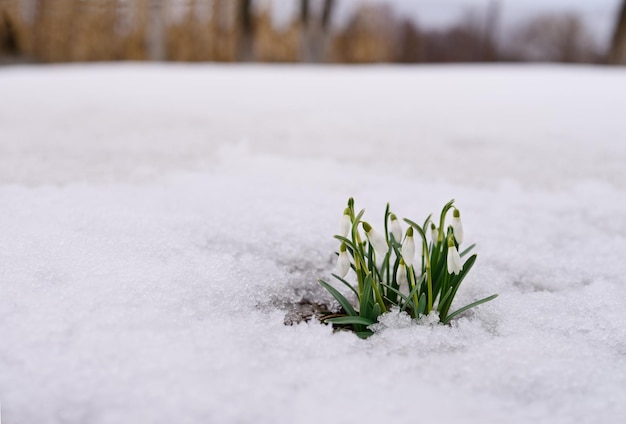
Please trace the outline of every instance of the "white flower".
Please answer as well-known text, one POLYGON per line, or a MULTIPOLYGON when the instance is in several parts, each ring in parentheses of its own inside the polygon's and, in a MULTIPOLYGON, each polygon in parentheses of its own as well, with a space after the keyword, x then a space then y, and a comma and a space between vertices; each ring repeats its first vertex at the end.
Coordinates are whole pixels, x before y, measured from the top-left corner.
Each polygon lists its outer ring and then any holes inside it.
POLYGON ((407 267, 401 258, 397 271, 396 276, 396 281, 399 287, 400 292, 406 295, 410 294, 409 293, 408 276, 407 271, 407 267))
POLYGON ((402 229, 400 223, 397 218, 395 214, 391 213, 393 214, 390 214, 390 219, 391 233, 397 243, 400 243, 402 239, 402 229))
POLYGON ((401 248, 402 257, 407 266, 412 266, 415 258, 415 249, 416 251, 415 242, 413 236, 413 227, 408 227, 405 238, 401 248))
POLYGON ((342 278, 344 278, 347 274, 350 269, 350 261, 346 247, 343 242, 340 247, 340 251, 338 257, 336 267, 336 274, 342 278))
POLYGON ((431 240, 433 245, 436 245, 438 240, 438 231, 434 223, 431 222, 431 240))
POLYGON ((458 209, 454 209, 452 223, 451 225, 453 229, 455 239, 459 245, 463 242, 464 235, 462 223, 460 217, 460 213, 458 209))
POLYGON ((384 237, 374 230, 368 222, 362 222, 363 228, 370 243, 378 254, 382 256, 386 255, 389 249, 386 241, 384 237))
POLYGON ((452 238, 449 238, 448 244, 447 263, 447 269, 449 274, 453 274, 458 275, 463 268, 462 260, 459 254, 452 238))
POLYGON ((350 232, 352 225, 352 224, 350 216, 350 209, 346 207, 343 214, 340 222, 339 231, 339 235, 344 236, 342 237, 347 237, 350 232))

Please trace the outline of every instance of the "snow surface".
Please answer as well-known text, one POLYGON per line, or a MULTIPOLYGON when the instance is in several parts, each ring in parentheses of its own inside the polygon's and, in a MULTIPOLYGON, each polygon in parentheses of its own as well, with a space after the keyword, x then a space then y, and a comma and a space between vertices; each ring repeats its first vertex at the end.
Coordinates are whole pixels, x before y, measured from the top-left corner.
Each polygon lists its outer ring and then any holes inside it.
POLYGON ((626 263, 626 126, 626 73, 620 69, 585 67, 305 67, 145 65, 101 65, 0 68, 0 400, 5 423, 85 423, 350 422, 579 423, 622 422, 626 417, 626 263), (302 299, 331 300, 315 281, 333 271, 334 234, 347 197, 354 196, 372 223, 379 223, 387 200, 397 214, 421 220, 454 197, 463 215, 466 239, 478 243, 479 260, 458 294, 458 305, 497 292, 501 296, 457 320, 452 327, 413 323, 398 315, 385 316, 379 333, 365 341, 316 323, 283 326, 287 305, 302 299))

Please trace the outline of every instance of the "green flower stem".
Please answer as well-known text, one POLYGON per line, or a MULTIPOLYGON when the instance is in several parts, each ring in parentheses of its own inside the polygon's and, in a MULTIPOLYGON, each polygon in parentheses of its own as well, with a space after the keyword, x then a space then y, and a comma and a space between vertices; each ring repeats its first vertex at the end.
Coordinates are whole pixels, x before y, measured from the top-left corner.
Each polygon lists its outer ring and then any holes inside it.
POLYGON ((384 226, 385 238, 388 244, 389 244, 389 240, 388 223, 390 212, 390 205, 391 204, 387 203, 384 218, 384 226))
POLYGON ((443 283, 442 281, 439 297, 438 313, 439 312, 440 312, 440 314, 445 307, 445 303, 448 301, 444 302, 442 298, 448 293, 450 282, 450 275, 447 271, 447 268, 443 276, 443 283))
MULTIPOLYGON (((413 266, 409 266, 407 270, 408 271, 407 273, 409 277, 410 285, 409 284, 410 289, 413 293, 413 302, 415 306, 415 308, 413 309, 416 309, 419 302, 417 292, 417 290, 413 290, 416 284, 414 270, 413 266)), ((414 318, 417 318, 417 311, 418 310, 413 310, 414 318)))
MULTIPOLYGON (((388 225, 389 217, 391 213, 390 210, 390 205, 391 204, 387 203, 384 216, 384 227, 385 239, 389 247, 390 245, 390 241, 388 225)), ((386 273, 386 278, 383 282, 390 284, 390 276, 389 263, 391 248, 387 253, 384 260, 381 271, 385 272, 384 271, 385 265, 387 266, 386 273)), ((382 274, 381 279, 382 281, 382 274)))
MULTIPOLYGON (((364 278, 363 269, 367 269, 363 247, 362 241, 358 232, 358 224, 360 223, 360 219, 363 215, 365 211, 361 210, 358 215, 353 218, 352 233, 352 240, 355 247, 355 254, 354 258, 355 262, 355 271, 357 275, 359 294, 362 295, 363 291, 363 282, 364 278)), ((349 205, 352 204, 351 211, 351 218, 354 214, 353 203, 349 201, 349 205)))
MULTIPOLYGON (((426 264, 427 282, 427 308, 426 313, 427 315, 431 312, 433 304, 432 278, 432 274, 429 260, 427 260, 426 264)), ((427 258, 428 259, 428 255, 427 258)))
MULTIPOLYGON (((427 274, 427 309, 426 313, 428 314, 431 313, 433 302, 432 277, 430 259, 427 254, 425 255, 426 261, 425 266, 425 270, 427 274)), ((422 228, 418 224, 406 218, 403 220, 407 223, 417 231, 422 239, 423 252, 428 252, 428 244, 426 236, 422 228)))
POLYGON ((453 199, 445 205, 444 206, 441 213, 440 218, 440 223, 438 231, 438 245, 439 245, 443 242, 444 234, 445 217, 452 206, 454 202, 454 199, 453 199))
POLYGON ((388 252, 386 255, 384 264, 383 265, 384 268, 386 265, 386 280, 384 281, 386 284, 390 284, 391 283, 390 264, 390 258, 391 252, 388 252))
POLYGON ((373 285, 372 283, 372 287, 374 291, 376 298, 377 302, 380 306, 381 310, 382 313, 386 313, 387 309, 385 305, 382 297, 378 288, 379 283, 375 281, 373 285))

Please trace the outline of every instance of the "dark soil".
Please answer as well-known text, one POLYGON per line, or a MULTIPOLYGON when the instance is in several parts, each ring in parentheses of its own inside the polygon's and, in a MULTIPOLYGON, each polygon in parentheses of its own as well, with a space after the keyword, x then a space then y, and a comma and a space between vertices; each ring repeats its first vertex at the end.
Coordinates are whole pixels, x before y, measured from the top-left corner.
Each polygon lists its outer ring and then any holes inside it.
POLYGON ((287 305, 287 312, 284 319, 285 325, 292 325, 310 321, 313 318, 319 319, 323 316, 331 313, 328 305, 321 303, 314 302, 304 299, 302 301, 292 304, 287 305))

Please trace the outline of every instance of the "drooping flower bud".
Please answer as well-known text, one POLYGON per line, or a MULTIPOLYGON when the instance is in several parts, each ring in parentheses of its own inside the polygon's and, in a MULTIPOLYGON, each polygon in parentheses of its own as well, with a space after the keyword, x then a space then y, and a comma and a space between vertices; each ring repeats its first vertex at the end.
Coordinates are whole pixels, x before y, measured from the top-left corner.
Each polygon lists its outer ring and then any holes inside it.
POLYGON ((350 261, 349 257, 345 243, 341 243, 340 250, 338 257, 336 265, 336 274, 342 278, 346 276, 350 268, 350 261))
POLYGON ((393 236, 396 242, 399 243, 402 241, 402 228, 398 219, 396 215, 392 213, 391 215, 390 213, 390 221, 391 233, 393 236))
POLYGON ((403 260, 408 266, 412 266, 415 258, 415 252, 416 248, 415 243, 413 236, 413 228, 409 227, 406 232, 406 236, 402 244, 401 251, 403 260))
POLYGON ((431 240, 433 245, 436 245, 438 241, 438 231, 434 223, 431 222, 430 229, 431 227, 431 240))
POLYGON ((453 229, 454 233, 454 237, 456 241, 459 245, 463 242, 464 233, 463 232, 463 228, 460 216, 460 213, 458 209, 454 209, 453 214, 452 224, 451 225, 453 229))
POLYGON ((453 274, 458 275, 463 268, 462 260, 458 252, 453 239, 450 236, 448 239, 447 266, 448 274, 453 274))
POLYGON ((346 208, 342 216, 340 223, 339 230, 339 234, 343 237, 348 237, 348 235, 351 229, 352 225, 352 224, 350 216, 350 209, 346 208))
POLYGON ((384 237, 374 230, 368 222, 362 222, 363 228, 370 243, 378 254, 382 256, 386 255, 388 251, 388 247, 387 242, 384 237))
POLYGON ((409 292, 407 268, 405 262, 401 259, 398 266, 396 274, 396 281, 399 287, 400 292, 404 294, 408 294, 409 292))

